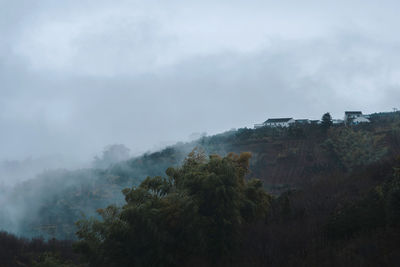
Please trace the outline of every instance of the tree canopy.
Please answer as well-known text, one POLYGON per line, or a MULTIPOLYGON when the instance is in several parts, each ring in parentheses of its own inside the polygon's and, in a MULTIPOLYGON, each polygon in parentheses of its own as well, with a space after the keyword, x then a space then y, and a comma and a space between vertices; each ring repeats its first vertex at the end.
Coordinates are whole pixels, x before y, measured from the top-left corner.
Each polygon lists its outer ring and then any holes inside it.
POLYGON ((167 177, 148 177, 137 187, 124 189, 126 204, 122 207, 110 206, 98 211, 103 220, 83 219, 77 223, 79 229, 77 233, 80 240, 77 244, 77 250, 84 254, 91 265, 104 266, 173 266, 185 264, 190 265, 190 260, 201 259, 208 266, 228 261, 240 244, 240 230, 244 225, 259 220, 265 220, 272 199, 263 189, 261 181, 256 179, 246 181, 245 176, 248 172, 251 153, 242 153, 238 155, 232 153, 224 157, 213 155, 208 158, 200 151, 193 151, 188 156, 181 167, 166 169, 167 177))
POLYGON ((329 112, 328 112, 324 114, 323 115, 321 121, 321 127, 325 128, 326 129, 330 128, 333 124, 332 118, 329 112))
POLYGON ((325 141, 324 145, 337 159, 347 170, 350 170, 357 166, 367 165, 380 160, 387 152, 387 148, 382 144, 383 139, 383 135, 375 135, 365 131, 356 131, 350 128, 339 129, 330 131, 328 136, 329 138, 325 141))

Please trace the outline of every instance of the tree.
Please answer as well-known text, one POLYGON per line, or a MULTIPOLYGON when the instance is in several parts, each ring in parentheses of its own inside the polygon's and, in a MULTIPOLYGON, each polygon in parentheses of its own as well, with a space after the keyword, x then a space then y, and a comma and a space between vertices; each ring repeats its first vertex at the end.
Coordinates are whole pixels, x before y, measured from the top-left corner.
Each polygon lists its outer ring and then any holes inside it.
POLYGON ((78 251, 85 255, 91 265, 102 266, 177 266, 183 263, 189 265, 191 259, 203 259, 207 266, 216 265, 232 256, 239 246, 240 242, 240 230, 246 224, 259 220, 265 220, 271 198, 263 189, 262 184, 259 180, 254 179, 247 182, 245 176, 249 168, 250 153, 244 153, 237 155, 232 153, 224 157, 213 155, 208 158, 203 153, 191 152, 181 168, 170 168, 166 170, 167 178, 159 177, 149 177, 142 182, 139 187, 127 188, 122 191, 125 196, 126 204, 121 208, 113 206, 98 211, 103 220, 85 219, 77 222, 78 230, 77 235, 80 240, 76 246, 78 251))
POLYGON ((321 121, 321 127, 325 129, 327 129, 331 127, 333 125, 332 118, 329 112, 328 112, 324 114, 323 115, 321 121))

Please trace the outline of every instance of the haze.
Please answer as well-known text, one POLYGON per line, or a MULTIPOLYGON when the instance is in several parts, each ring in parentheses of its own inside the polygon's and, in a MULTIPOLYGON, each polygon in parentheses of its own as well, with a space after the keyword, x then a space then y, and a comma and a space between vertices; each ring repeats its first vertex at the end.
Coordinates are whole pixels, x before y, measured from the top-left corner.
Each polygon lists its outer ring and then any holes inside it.
POLYGON ((343 110, 361 110, 365 113, 390 110, 400 104, 400 42, 397 27, 400 23, 398 1, 336 1, 324 4, 320 1, 135 1, 29 1, 0 1, 0 161, 61 155, 67 159, 89 161, 107 145, 116 143, 125 144, 135 154, 184 140, 196 133, 206 132, 211 134, 239 127, 249 127, 270 117, 320 118, 324 112, 330 111, 333 117, 343 117, 343 110))

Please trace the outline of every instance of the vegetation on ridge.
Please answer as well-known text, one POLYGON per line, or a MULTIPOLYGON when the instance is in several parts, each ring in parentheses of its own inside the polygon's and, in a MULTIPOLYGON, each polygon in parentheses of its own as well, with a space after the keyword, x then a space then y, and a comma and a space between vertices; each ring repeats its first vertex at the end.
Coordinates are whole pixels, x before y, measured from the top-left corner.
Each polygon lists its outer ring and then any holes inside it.
MULTIPOLYGON (((72 253, 71 241, 20 239, 5 233, 0 234, 0 248, 5 248, 0 258, 8 266, 107 266, 259 266, 396 266, 400 261, 400 215, 400 188, 399 184, 400 152, 400 114, 396 112, 387 114, 371 114, 371 124, 353 126, 331 125, 327 128, 314 124, 280 128, 241 129, 214 136, 204 137, 193 143, 176 145, 155 153, 148 154, 101 169, 50 172, 17 188, 14 196, 16 200, 27 203, 40 192, 41 204, 29 210, 28 223, 20 226, 36 224, 46 228, 50 235, 71 238, 76 230, 71 227, 82 211, 88 216, 78 223, 77 254, 72 253), (202 147, 207 155, 220 154, 231 151, 240 155, 214 156, 208 157, 201 153, 193 153, 184 160, 185 156, 194 146, 202 147), (99 216, 90 218, 94 210, 100 208, 99 216), (244 151, 252 152, 251 162, 248 154, 239 154, 244 151), (168 177, 161 177, 165 169, 168 177), (256 176, 261 180, 249 180, 256 176)), ((5 204, 3 212, 10 208, 5 204)))

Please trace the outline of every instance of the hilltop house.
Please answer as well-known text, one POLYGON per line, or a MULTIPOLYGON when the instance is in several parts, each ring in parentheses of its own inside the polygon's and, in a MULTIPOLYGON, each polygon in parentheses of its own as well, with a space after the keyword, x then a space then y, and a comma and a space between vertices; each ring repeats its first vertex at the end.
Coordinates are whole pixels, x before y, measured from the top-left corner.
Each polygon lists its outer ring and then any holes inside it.
POLYGON ((370 121, 369 119, 364 116, 360 116, 362 117, 358 117, 354 119, 353 119, 351 123, 354 125, 356 125, 362 123, 369 123, 370 121))
POLYGON ((296 122, 295 121, 293 118, 272 118, 274 119, 269 119, 266 121, 264 123, 265 126, 274 127, 288 127, 292 124, 296 122))
POLYGON ((356 125, 362 123, 368 123, 371 121, 366 117, 368 116, 363 115, 361 111, 345 111, 344 122, 349 125, 356 125))
POLYGON ((363 115, 361 111, 345 111, 344 121, 346 121, 346 122, 350 120, 355 119, 355 118, 363 116, 363 115))
POLYGON ((288 127, 296 122, 293 118, 272 118, 274 119, 269 119, 264 122, 265 123, 259 124, 255 124, 254 127, 255 129, 263 127, 288 127))

